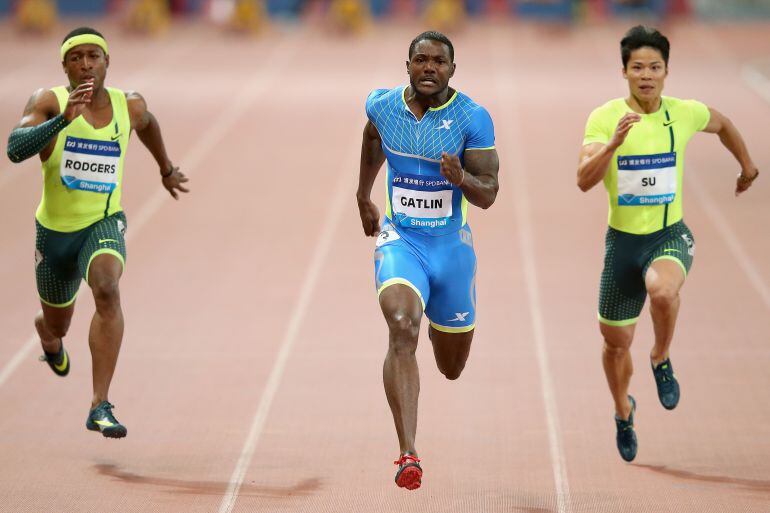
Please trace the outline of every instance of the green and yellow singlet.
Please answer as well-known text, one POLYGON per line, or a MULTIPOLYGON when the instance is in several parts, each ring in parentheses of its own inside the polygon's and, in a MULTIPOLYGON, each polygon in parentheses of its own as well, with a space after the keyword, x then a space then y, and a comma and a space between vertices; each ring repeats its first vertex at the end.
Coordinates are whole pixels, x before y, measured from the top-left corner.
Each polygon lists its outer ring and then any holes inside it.
MULTIPOLYGON (((641 120, 633 125, 624 142, 613 155, 604 183, 608 192, 609 204, 608 224, 614 229, 633 234, 650 234, 682 220, 682 185, 685 148, 691 137, 706 127, 710 119, 710 113, 707 106, 694 100, 684 100, 663 96, 659 111, 649 114, 641 114, 641 120)), ((594 143, 607 144, 613 136, 620 118, 627 113, 633 112, 624 99, 612 100, 594 110, 587 121, 583 145, 594 143)))
MULTIPOLYGON (((109 124, 97 130, 88 123, 81 114, 59 133, 51 156, 42 164, 44 184, 42 198, 36 213, 36 218, 41 225, 51 230, 62 232, 73 232, 83 229, 104 218, 122 210, 120 202, 122 190, 123 166, 130 134, 130 121, 125 93, 118 89, 106 88, 111 101, 113 117, 109 124)), ((52 88, 58 100, 61 113, 65 110, 69 94, 64 86, 52 88)))

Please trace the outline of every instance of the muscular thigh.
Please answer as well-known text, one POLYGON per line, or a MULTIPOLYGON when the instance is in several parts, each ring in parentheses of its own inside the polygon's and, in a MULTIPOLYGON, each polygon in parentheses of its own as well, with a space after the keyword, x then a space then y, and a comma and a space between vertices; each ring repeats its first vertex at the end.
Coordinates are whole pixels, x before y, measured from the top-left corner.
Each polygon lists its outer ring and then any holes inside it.
POLYGON ((427 273, 416 248, 406 241, 386 222, 377 240, 374 255, 375 285, 379 297, 385 290, 394 285, 401 285, 411 288, 419 298, 423 309, 430 298, 431 292, 427 273))
POLYGON ((622 232, 609 228, 606 237, 605 260, 601 280, 599 304, 599 321, 610 326, 625 326, 635 323, 643 308, 647 294, 645 277, 654 261, 671 260, 678 263, 685 275, 692 264, 694 253, 694 241, 690 232, 684 223, 681 221, 658 232, 645 235, 637 235, 622 232))
POLYGON ((36 221, 35 273, 38 293, 42 303, 55 308, 65 308, 73 303, 77 294, 82 278, 78 265, 78 255, 88 232, 84 229, 76 232, 60 232, 48 229, 36 221))
POLYGON ((426 305, 426 314, 430 321, 434 331, 452 334, 470 333, 475 328, 476 304, 476 257, 473 247, 470 230, 466 227, 458 232, 440 237, 433 247, 428 248, 429 253, 426 259, 429 267, 430 289, 430 299, 426 305))
POLYGON ((90 268, 95 258, 106 254, 115 257, 124 267, 126 256, 125 233, 127 226, 126 218, 122 210, 92 225, 78 255, 78 267, 82 276, 88 281, 90 268))
POLYGON ((648 237, 644 235, 637 235, 619 231, 610 227, 607 232, 605 242, 605 253, 604 266, 601 277, 599 299, 599 319, 601 323, 612 326, 626 326, 636 322, 644 305, 646 297, 646 291, 643 277, 644 265, 649 257, 648 237))
POLYGON ((695 249, 695 241, 691 232, 684 222, 681 221, 668 228, 666 234, 651 252, 650 256, 645 264, 644 271, 645 278, 653 263, 667 260, 672 262, 678 266, 686 278, 690 270, 694 261, 695 249))
POLYGON ((470 331, 453 333, 438 331, 432 325, 429 329, 429 335, 435 349, 452 353, 467 353, 473 339, 474 331, 472 328, 470 331))

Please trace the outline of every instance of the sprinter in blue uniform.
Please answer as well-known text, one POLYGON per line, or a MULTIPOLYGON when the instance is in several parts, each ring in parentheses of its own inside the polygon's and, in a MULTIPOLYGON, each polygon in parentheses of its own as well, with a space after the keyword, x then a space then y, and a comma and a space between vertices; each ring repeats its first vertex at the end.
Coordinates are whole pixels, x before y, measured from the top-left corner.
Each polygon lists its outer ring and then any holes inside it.
POLYGON ((475 290, 476 261, 471 231, 467 221, 469 203, 485 209, 494 203, 498 189, 498 159, 494 144, 494 128, 488 112, 465 95, 449 87, 449 80, 455 73, 454 48, 447 37, 437 32, 424 32, 411 41, 407 66, 411 84, 391 89, 377 89, 365 101, 368 121, 364 130, 357 201, 365 235, 377 237, 375 252, 375 281, 381 307, 389 329, 389 347, 383 369, 383 379, 387 398, 392 411, 400 446, 396 484, 411 491, 421 485, 422 471, 415 447, 419 377, 415 353, 423 310, 430 321, 429 334, 439 370, 449 379, 457 379, 465 366, 474 332, 476 307, 475 290), (379 211, 369 196, 381 165, 386 161, 386 211, 381 227, 379 211))

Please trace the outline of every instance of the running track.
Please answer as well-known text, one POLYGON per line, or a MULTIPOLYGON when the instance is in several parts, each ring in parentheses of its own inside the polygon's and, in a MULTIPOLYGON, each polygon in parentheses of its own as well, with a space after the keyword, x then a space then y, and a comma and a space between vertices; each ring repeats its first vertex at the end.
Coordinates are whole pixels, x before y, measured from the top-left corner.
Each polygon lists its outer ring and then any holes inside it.
MULTIPOLYGON (((750 192, 736 201, 732 192, 737 166, 715 137, 696 135, 687 154, 686 219, 698 239, 696 264, 687 285, 672 354, 684 395, 678 410, 666 413, 658 404, 646 359, 653 331, 645 312, 633 350, 637 370, 631 388, 638 401, 639 457, 624 465, 615 451, 612 406, 602 371, 595 308, 607 208, 603 190, 581 194, 573 182, 584 121, 593 106, 625 93, 616 47, 626 23, 557 30, 530 25, 473 25, 454 37, 458 70, 453 84, 489 108, 496 123, 502 189, 492 210, 471 212, 479 263, 479 324, 468 367, 459 382, 448 382, 437 372, 425 334, 418 352, 422 382, 418 444, 426 471, 422 490, 407 494, 392 483, 397 444, 380 379, 387 335, 373 291, 371 256, 373 241, 362 236, 354 199, 364 100, 369 89, 403 83, 407 43, 424 27, 382 26, 357 40, 333 39, 313 27, 276 27, 269 36, 251 41, 218 36, 211 28, 178 26, 156 41, 131 39, 114 26, 104 25, 113 57, 107 83, 142 92, 161 123, 170 154, 190 177, 192 193, 176 203, 162 192, 153 161, 134 136, 127 162, 124 201, 128 217, 129 258, 121 290, 128 329, 110 398, 130 434, 124 441, 107 441, 83 428, 90 396, 90 360, 86 339, 93 304, 84 287, 67 344, 73 360, 72 374, 63 381, 38 362, 31 320, 38 307, 33 274, 34 210, 40 195, 39 164, 0 162, 0 284, 0 511, 241 512, 656 512, 770 512, 770 267, 769 212, 770 25, 665 27, 674 47, 666 94, 699 99, 729 115, 742 131, 763 175, 750 192)), ((63 81, 57 61, 59 37, 18 40, 6 24, 1 31, 0 126, 5 138, 33 89, 63 81)), ((381 179, 374 196, 383 200, 381 179)))

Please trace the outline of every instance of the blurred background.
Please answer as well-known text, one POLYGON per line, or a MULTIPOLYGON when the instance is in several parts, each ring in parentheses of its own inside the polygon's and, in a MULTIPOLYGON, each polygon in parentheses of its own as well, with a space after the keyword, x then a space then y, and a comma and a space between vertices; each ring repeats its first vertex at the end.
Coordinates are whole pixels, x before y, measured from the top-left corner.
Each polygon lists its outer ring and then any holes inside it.
POLYGON ((391 21, 420 19, 435 28, 446 31, 459 30, 469 20, 489 18, 500 21, 517 19, 559 24, 594 22, 616 17, 625 18, 643 18, 656 21, 693 18, 714 20, 719 19, 751 20, 770 17, 770 0, 436 0, 0 0, 0 19, 5 18, 19 30, 44 33, 52 30, 61 18, 110 17, 120 21, 127 29, 143 33, 160 34, 175 22, 197 20, 230 30, 249 33, 262 33, 271 23, 294 22, 312 22, 324 24, 331 30, 354 33, 365 30, 372 24, 391 21))

